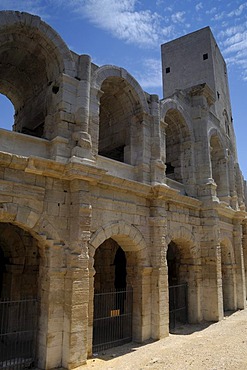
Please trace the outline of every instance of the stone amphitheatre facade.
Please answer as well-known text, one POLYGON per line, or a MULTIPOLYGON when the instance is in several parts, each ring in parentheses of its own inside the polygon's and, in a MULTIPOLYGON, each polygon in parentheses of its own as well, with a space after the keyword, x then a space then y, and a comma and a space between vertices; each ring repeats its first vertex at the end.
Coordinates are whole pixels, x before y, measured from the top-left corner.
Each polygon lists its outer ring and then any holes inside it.
MULTIPOLYGON (((246 304, 247 236, 246 187, 238 163, 228 87, 226 66, 209 28, 203 29, 162 45, 164 100, 144 92, 136 80, 124 68, 108 65, 99 67, 93 63, 88 55, 78 55, 70 51, 59 35, 37 16, 19 12, 3 11, 0 15, 0 92, 10 99, 15 109, 13 131, 0 129, 0 285, 1 303, 35 299, 37 303, 34 315, 37 320, 36 340, 33 345, 35 366, 41 369, 65 368, 72 369, 82 365, 92 353, 96 323, 94 314, 98 309, 95 299, 96 294, 122 290, 131 291, 132 306, 129 325, 132 340, 142 342, 150 338, 159 339, 168 335, 171 316, 170 287, 186 283, 188 292, 186 306, 188 323, 222 320, 225 310, 244 309, 246 304)), ((109 299, 109 320, 121 320, 127 293, 123 292, 119 308, 116 299, 109 299)), ((15 332, 10 303, 5 314, 12 319, 5 324, 15 332)), ((2 352, 6 353, 5 347, 6 332, 0 334, 2 352)), ((14 356, 24 357, 24 353, 18 353, 14 356)))

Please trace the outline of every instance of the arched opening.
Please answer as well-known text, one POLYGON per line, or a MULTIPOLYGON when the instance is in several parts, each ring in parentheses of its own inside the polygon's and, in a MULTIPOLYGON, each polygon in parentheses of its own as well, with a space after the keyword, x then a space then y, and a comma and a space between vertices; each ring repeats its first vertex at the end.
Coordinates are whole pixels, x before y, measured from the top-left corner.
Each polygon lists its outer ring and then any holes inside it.
POLYGON ((188 322, 193 323, 200 321, 200 296, 198 280, 199 276, 198 261, 196 257, 191 254, 191 244, 187 241, 180 239, 178 240, 173 240, 168 244, 167 255, 168 278, 169 298, 169 327, 171 331, 179 324, 188 322))
POLYGON ((95 252, 94 265, 95 272, 94 283, 94 312, 93 335, 93 350, 100 350, 124 344, 132 340, 132 314, 133 306, 131 276, 131 271, 134 267, 135 253, 131 252, 125 252, 114 239, 108 239, 100 245, 95 252))
MULTIPOLYGON (((0 93, 4 95, 12 102, 15 110, 13 130, 22 133, 38 137, 48 138, 48 130, 45 130, 45 123, 48 115, 54 113, 49 110, 58 104, 57 98, 59 89, 56 81, 63 68, 61 58, 58 49, 54 44, 54 38, 50 38, 39 29, 39 24, 37 21, 37 27, 30 26, 32 15, 24 15, 24 20, 21 13, 9 12, 8 17, 8 25, 3 21, 4 32, 1 32, 0 41, 0 58, 1 62, 0 79, 0 93), (52 100, 54 104, 47 104, 52 100), (18 16, 19 22, 16 21, 18 16)), ((43 31, 49 27, 42 23, 43 31)), ((49 35, 53 32, 49 29, 49 35)), ((55 38, 55 31, 53 36, 55 38)), ((37 20, 35 19, 35 25, 37 20)))
POLYGON ((165 116, 165 121, 167 125, 166 130, 166 177, 170 179, 187 185, 189 179, 192 175, 191 171, 192 161, 192 152, 190 136, 186 123, 180 112, 174 109, 169 109, 165 116))
POLYGON ((188 308, 187 285, 187 281, 186 276, 182 273, 183 269, 183 263, 178 245, 175 242, 171 241, 168 246, 167 255, 168 276, 169 298, 169 330, 175 329, 178 323, 186 323, 188 319, 188 308))
POLYGON ((234 311, 237 309, 236 292, 236 279, 235 272, 233 264, 234 259, 231 250, 231 246, 227 243, 221 242, 221 261, 222 283, 223 306, 224 312, 229 311, 234 311))
POLYGON ((228 179, 226 161, 224 150, 217 135, 212 135, 210 141, 211 155, 211 159, 212 177, 217 186, 216 190, 218 198, 222 200, 226 200, 227 201, 229 193, 228 179))
POLYGON ((1 114, 0 119, 0 128, 6 129, 8 130, 12 130, 12 127, 14 123, 14 107, 12 103, 5 95, 1 94, 0 95, 0 110, 1 114))
POLYGON ((103 94, 100 100, 99 127, 99 136, 98 153, 103 156, 122 162, 134 165, 138 154, 139 138, 136 133, 134 116, 140 112, 140 104, 136 94, 131 86, 123 78, 117 77, 109 77, 102 83, 101 88, 103 94), (131 149, 132 145, 135 145, 135 151, 131 149))
POLYGON ((35 364, 36 358, 36 341, 38 318, 38 309, 37 305, 38 291, 39 255, 37 241, 27 232, 14 225, 6 223, 0 223, 0 324, 0 368, 14 364, 20 367, 31 367, 35 364))

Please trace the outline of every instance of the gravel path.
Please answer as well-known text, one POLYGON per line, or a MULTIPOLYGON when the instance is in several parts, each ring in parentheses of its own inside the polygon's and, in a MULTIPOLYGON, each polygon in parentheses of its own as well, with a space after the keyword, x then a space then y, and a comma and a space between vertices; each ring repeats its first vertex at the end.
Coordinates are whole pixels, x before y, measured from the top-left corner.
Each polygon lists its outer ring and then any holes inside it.
POLYGON ((83 366, 83 369, 95 369, 142 370, 150 369, 155 370, 184 370, 188 369, 193 370, 247 370, 247 308, 246 310, 237 312, 217 323, 210 324, 188 325, 178 328, 175 333, 164 339, 155 342, 151 342, 140 346, 134 343, 111 349, 100 353, 92 359, 88 360, 87 365, 83 366))

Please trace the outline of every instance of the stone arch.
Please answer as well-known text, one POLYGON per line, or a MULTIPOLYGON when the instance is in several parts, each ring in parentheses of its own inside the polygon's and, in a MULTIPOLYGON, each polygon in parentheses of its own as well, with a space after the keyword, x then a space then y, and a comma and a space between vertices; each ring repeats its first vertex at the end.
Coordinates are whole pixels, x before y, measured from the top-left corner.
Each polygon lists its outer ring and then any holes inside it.
POLYGON ((131 74, 130 74, 123 68, 111 65, 105 65, 97 69, 92 77, 91 83, 94 88, 100 90, 103 82, 108 78, 111 77, 117 77, 123 79, 128 82, 128 83, 133 89, 137 95, 139 99, 141 105, 144 112, 148 114, 150 113, 147 101, 145 94, 143 90, 139 84, 131 74))
POLYGON ((122 245, 125 251, 135 251, 137 252, 146 250, 147 246, 145 241, 140 231, 134 226, 123 221, 117 221, 115 222, 111 222, 101 227, 92 235, 89 244, 94 248, 91 251, 91 257, 93 257, 96 248, 97 248, 106 240, 110 238, 114 239, 117 243, 122 245))
POLYGON ((43 238, 52 240, 59 241, 59 236, 55 228, 49 221, 46 217, 43 217, 33 209, 20 204, 16 202, 9 203, 0 203, 0 222, 8 222, 13 223, 17 225, 23 229, 28 231, 32 234, 36 234, 38 239, 40 234, 42 239, 43 235, 45 237, 43 238))
POLYGON ((169 110, 175 110, 179 112, 183 118, 189 131, 192 140, 194 140, 194 135, 193 128, 191 122, 190 116, 186 110, 174 99, 170 98, 168 98, 161 101, 161 111, 160 115, 162 120, 164 120, 166 115, 169 110))
POLYGON ((229 202, 229 187, 228 164, 228 160, 225 143, 221 134, 217 129, 213 128, 208 132, 210 151, 211 165, 211 169, 212 177, 214 181, 217 186, 216 191, 218 198, 227 202, 229 202))
POLYGON ((11 11, 0 11, 0 54, 2 66, 0 77, 0 92, 8 97, 13 104, 15 111, 13 130, 19 132, 40 137, 46 137, 45 121, 50 107, 49 102, 52 98, 55 105, 58 100, 59 82, 60 75, 64 73, 72 75, 75 70, 72 55, 64 42, 58 34, 49 26, 38 17, 30 14, 11 11))
POLYGON ((149 266, 149 259, 147 251, 147 246, 144 238, 139 230, 134 226, 123 221, 111 222, 99 228, 92 236, 89 242, 90 265, 89 272, 89 336, 88 340, 89 346, 89 353, 91 355, 93 338, 94 296, 94 289, 98 290, 101 285, 106 292, 107 286, 104 282, 97 280, 97 286, 94 285, 94 275, 100 272, 101 279, 105 277, 109 284, 110 292, 114 287, 115 283, 114 276, 114 268, 116 253, 120 246, 126 259, 126 287, 133 289, 133 340, 141 341, 147 339, 151 336, 151 319, 150 315, 151 311, 151 290, 151 283, 150 279, 151 269, 149 266), (99 256, 98 252, 103 253, 101 256, 102 263, 99 263, 105 272, 103 275, 94 264, 95 258, 99 256), (142 304, 143 298, 142 299, 143 292, 141 288, 142 284, 146 284, 145 297, 145 306, 142 304), (141 318, 148 320, 150 327, 144 329, 141 318))
MULTIPOLYGON (((62 332, 60 343, 54 337, 45 348, 43 346, 44 338, 54 332, 53 321, 62 319, 57 316, 58 309, 61 313, 64 308, 64 295, 60 293, 64 291, 65 259, 63 245, 56 240, 51 239, 52 229, 43 228, 43 223, 36 219, 38 214, 24 206, 13 203, 0 204, 0 251, 2 256, 4 256, 4 268, 7 276, 3 279, 0 275, 0 283, 4 279, 5 289, 3 297, 7 296, 18 301, 24 298, 38 298, 37 317, 38 321, 37 338, 37 360, 39 368, 45 368, 50 350, 55 344, 62 347, 62 332), (35 222, 31 221, 33 216, 31 215, 37 215, 34 218, 35 222), (42 350, 42 355, 38 352, 42 350), (50 299, 52 294, 53 300, 50 299)), ((52 360, 56 368, 61 361, 60 352, 52 360)), ((63 330, 63 324, 60 329, 63 330)), ((56 336, 58 332, 56 328, 56 336)))
POLYGON ((179 243, 184 245, 185 247, 190 249, 190 253, 192 258, 198 258, 200 254, 199 246, 199 242, 197 241, 192 229, 191 231, 191 229, 184 226, 182 226, 174 230, 171 228, 168 233, 167 237, 166 238, 167 244, 168 246, 171 241, 173 241, 179 244, 179 243))
POLYGON ((200 282, 201 278, 200 259, 200 252, 199 243, 194 236, 192 231, 185 227, 181 227, 174 231, 172 230, 168 231, 166 252, 167 258, 167 285, 175 284, 180 284, 187 283, 188 305, 188 322, 191 323, 199 322, 201 319, 201 291, 200 282))
POLYGON ((166 126, 164 134, 166 142, 165 147, 165 152, 163 155, 166 165, 166 176, 171 179, 187 185, 191 184, 195 180, 193 179, 194 173, 193 169, 194 157, 194 136, 191 122, 187 113, 182 106, 172 99, 167 99, 162 102, 161 109, 161 119, 165 121, 166 126))
POLYGON ((99 154, 105 157, 129 164, 134 165, 138 164, 143 155, 143 138, 140 134, 140 127, 147 118, 150 113, 146 95, 136 80, 125 70, 121 68, 113 66, 104 66, 97 69, 92 77, 91 86, 91 103, 94 114, 91 120, 90 129, 92 140, 94 154, 99 154), (97 110, 94 109, 97 105, 97 110))

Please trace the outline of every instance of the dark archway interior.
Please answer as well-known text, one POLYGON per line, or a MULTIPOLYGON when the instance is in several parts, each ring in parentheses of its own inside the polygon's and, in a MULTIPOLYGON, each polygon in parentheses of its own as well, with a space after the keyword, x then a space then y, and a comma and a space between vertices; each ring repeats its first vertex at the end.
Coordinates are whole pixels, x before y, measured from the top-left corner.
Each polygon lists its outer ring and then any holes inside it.
POLYGON ((114 283, 116 291, 117 290, 125 290, 126 288, 126 274, 127 276, 126 267, 126 260, 125 253, 120 246, 116 252, 114 261, 115 269, 115 283, 114 283))
POLYGON ((180 258, 179 251, 177 246, 174 242, 170 242, 168 246, 167 255, 168 275, 168 280, 169 286, 175 285, 179 283, 179 268, 180 258))
POLYGON ((14 225, 7 223, 0 223, 0 280, 1 298, 8 299, 15 299, 15 300, 27 298, 36 298, 38 290, 39 259, 39 255, 37 241, 27 232, 14 225))
POLYGON ((100 111, 99 134, 99 144, 98 153, 103 156, 122 162, 131 164, 130 152, 131 136, 134 133, 131 133, 131 121, 139 106, 140 105, 136 96, 132 89, 124 79, 117 77, 109 77, 102 83, 101 90, 104 92, 100 100, 100 111))
POLYGON ((3 251, 1 247, 0 248, 0 300, 2 297, 3 281, 3 276, 6 271, 5 263, 6 263, 5 257, 3 251))
POLYGON ((126 281, 127 275, 126 262, 126 257, 125 253, 121 247, 112 239, 108 239, 96 250, 95 255, 95 260, 94 267, 96 272, 95 276, 94 281, 95 292, 103 292, 117 290, 122 290, 126 289, 126 281))

